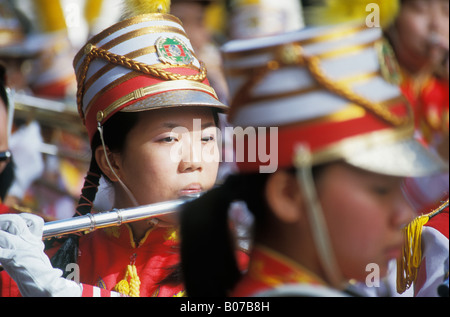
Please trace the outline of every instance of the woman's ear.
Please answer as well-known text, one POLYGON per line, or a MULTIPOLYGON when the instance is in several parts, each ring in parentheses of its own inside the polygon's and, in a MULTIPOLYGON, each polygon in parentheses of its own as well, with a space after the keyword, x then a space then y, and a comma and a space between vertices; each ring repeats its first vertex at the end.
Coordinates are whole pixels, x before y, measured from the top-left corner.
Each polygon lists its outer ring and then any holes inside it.
POLYGON ((299 221, 302 216, 303 201, 299 186, 296 178, 293 174, 283 170, 280 170, 270 176, 267 182, 265 191, 267 202, 272 212, 277 218, 286 223, 294 223, 299 221))
POLYGON ((120 177, 120 164, 118 164, 118 157, 107 148, 104 150, 103 146, 98 146, 95 150, 95 158, 98 165, 106 177, 113 182, 117 182, 118 180, 117 176, 120 177), (106 155, 108 155, 109 163, 108 162, 106 155))

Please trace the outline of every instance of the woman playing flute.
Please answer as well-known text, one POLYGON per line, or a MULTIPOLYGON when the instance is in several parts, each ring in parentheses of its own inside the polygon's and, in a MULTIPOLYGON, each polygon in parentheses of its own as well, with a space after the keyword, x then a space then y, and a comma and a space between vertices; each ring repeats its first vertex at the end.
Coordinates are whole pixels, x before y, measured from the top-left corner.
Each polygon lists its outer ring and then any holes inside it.
MULTIPOLYGON (((80 115, 87 129, 92 149, 92 158, 77 211, 80 216, 91 212, 100 179, 104 177, 114 189, 114 208, 127 208, 175 199, 211 189, 215 183, 219 164, 217 138, 218 114, 228 109, 218 99, 214 89, 209 85, 204 64, 198 60, 180 21, 168 13, 168 1, 142 1, 143 8, 134 10, 130 3, 130 16, 91 38, 75 57, 74 66, 78 83, 78 105, 80 115), (206 147, 214 157, 206 160, 202 157, 206 147), (148 9, 151 14, 139 14, 148 9)), ((65 271, 68 264, 77 263, 83 288, 62 280, 54 274, 39 274, 41 289, 34 285, 18 285, 22 295, 79 296, 81 288, 85 295, 92 295, 89 285, 129 296, 183 296, 184 287, 177 270, 179 259, 176 218, 164 217, 98 230, 88 235, 71 235, 52 257, 52 265, 65 271)), ((6 270, 14 277, 14 259, 0 257, 6 270)), ((38 231, 42 224, 38 221, 26 219, 28 225, 38 231)), ((34 264, 48 270, 46 259, 34 264)), ((16 216, 13 220, 3 219, 20 227, 16 216)))

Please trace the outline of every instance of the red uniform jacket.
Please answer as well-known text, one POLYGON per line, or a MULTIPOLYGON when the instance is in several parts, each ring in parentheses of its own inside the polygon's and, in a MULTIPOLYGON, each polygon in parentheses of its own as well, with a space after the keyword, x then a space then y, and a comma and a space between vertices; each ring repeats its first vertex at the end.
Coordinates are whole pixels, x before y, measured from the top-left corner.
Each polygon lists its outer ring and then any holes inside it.
POLYGON ((299 284, 313 287, 322 288, 327 285, 321 279, 298 264, 278 253, 270 249, 263 246, 258 246, 251 252, 248 271, 238 283, 230 297, 248 297, 256 295, 259 293, 271 290, 284 285, 299 284))
MULTIPOLYGON (((128 264, 134 264, 141 283, 140 288, 140 296, 158 296, 162 297, 183 296, 183 285, 179 283, 171 285, 167 284, 161 285, 161 281, 170 274, 173 266, 179 263, 179 251, 176 230, 172 228, 160 228, 149 230, 146 236, 137 245, 133 240, 131 233, 127 225, 116 227, 101 229, 80 238, 78 263, 80 280, 83 285, 83 296, 87 296, 92 290, 91 286, 95 286, 112 292, 118 282, 124 279, 128 264)), ((14 297, 21 296, 18 287, 5 271, 0 274, 0 297, 14 297)))
POLYGON ((183 295, 183 287, 181 283, 173 285, 159 285, 161 281, 171 273, 172 267, 179 263, 179 246, 177 238, 177 231, 173 228, 158 228, 149 230, 144 238, 137 245, 133 240, 131 232, 127 224, 119 227, 113 227, 97 231, 80 238, 80 251, 78 259, 80 270, 80 283, 97 286, 103 289, 113 290, 117 283, 124 278, 128 264, 135 264, 141 284, 140 291, 140 296, 144 297, 157 296, 166 297, 179 296, 183 295))
POLYGON ((414 111, 417 131, 420 131, 427 143, 432 144, 435 142, 435 138, 444 133, 448 133, 449 125, 449 85, 448 81, 438 79, 434 77, 431 77, 418 84, 416 80, 410 78, 405 75, 406 77, 401 86, 402 91, 412 106, 414 111))

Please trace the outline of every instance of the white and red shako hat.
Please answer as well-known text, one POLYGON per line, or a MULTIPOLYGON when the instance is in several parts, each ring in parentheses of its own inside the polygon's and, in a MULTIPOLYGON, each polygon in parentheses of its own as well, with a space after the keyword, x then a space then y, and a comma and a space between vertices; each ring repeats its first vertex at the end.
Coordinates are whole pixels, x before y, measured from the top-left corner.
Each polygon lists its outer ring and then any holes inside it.
MULTIPOLYGON (((355 22, 350 22, 333 25, 309 27, 302 30, 269 37, 230 41, 222 47, 224 64, 231 95, 230 121, 234 126, 247 127, 278 127, 278 168, 289 168, 294 166, 298 146, 308 147, 313 165, 342 160, 356 167, 379 173, 400 176, 423 176, 438 173, 448 169, 447 165, 431 153, 413 138, 414 128, 413 112, 399 89, 398 67, 392 50, 383 37, 381 28, 355 22)), ((257 172, 267 163, 257 160, 237 162, 241 172, 257 172)), ((270 136, 257 134, 256 138, 263 138, 269 143, 270 136)))
MULTIPOLYGON (((216 108, 221 111, 226 111, 227 107, 219 101, 215 92, 208 82, 206 68, 197 58, 180 20, 174 16, 166 13, 151 13, 136 15, 117 23, 90 39, 75 57, 74 62, 78 85, 77 97, 79 113, 87 128, 91 141, 99 124, 103 125, 116 111, 135 112, 168 107, 189 106, 203 106, 216 108)), ((160 8, 166 6, 168 1, 140 1, 160 8)), ((157 10, 164 12, 169 9, 157 10)))

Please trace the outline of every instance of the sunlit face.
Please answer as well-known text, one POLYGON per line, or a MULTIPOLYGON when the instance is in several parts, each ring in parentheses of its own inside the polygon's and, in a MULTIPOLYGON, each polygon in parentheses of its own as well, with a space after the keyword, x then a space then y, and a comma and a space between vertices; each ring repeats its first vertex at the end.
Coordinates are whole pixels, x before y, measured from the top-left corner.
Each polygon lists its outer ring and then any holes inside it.
POLYGON ((448 54, 449 38, 449 0, 406 0, 402 2, 402 8, 395 24, 394 36, 391 36, 399 61, 404 66, 413 71, 418 71, 428 63, 440 63, 444 58, 444 53, 448 54))
MULTIPOLYGON (((219 154, 217 142, 217 128, 211 109, 187 107, 189 108, 176 107, 178 108, 141 112, 137 125, 128 134, 123 152, 116 154, 116 161, 119 166, 118 175, 131 192, 139 204, 142 205, 169 200, 211 189, 215 183, 219 164, 219 154)), ((126 204, 126 197, 118 195, 124 199, 117 204, 126 204)))
POLYGON ((327 167, 317 181, 317 188, 319 197, 325 216, 332 244, 340 270, 346 279, 356 279, 364 282, 369 273, 365 270, 368 264, 378 264, 381 276, 386 275, 389 261, 400 256, 403 241, 401 228, 413 219, 413 211, 403 197, 401 189, 402 179, 368 172, 355 168, 343 163, 335 163, 327 167))
MULTIPOLYGON (((2 152, 8 150, 8 116, 6 110, 6 106, 3 101, 3 100, 0 99, 0 152, 2 152)), ((7 164, 7 162, 1 162, 0 160, 0 173, 3 172, 3 171, 7 164)))

